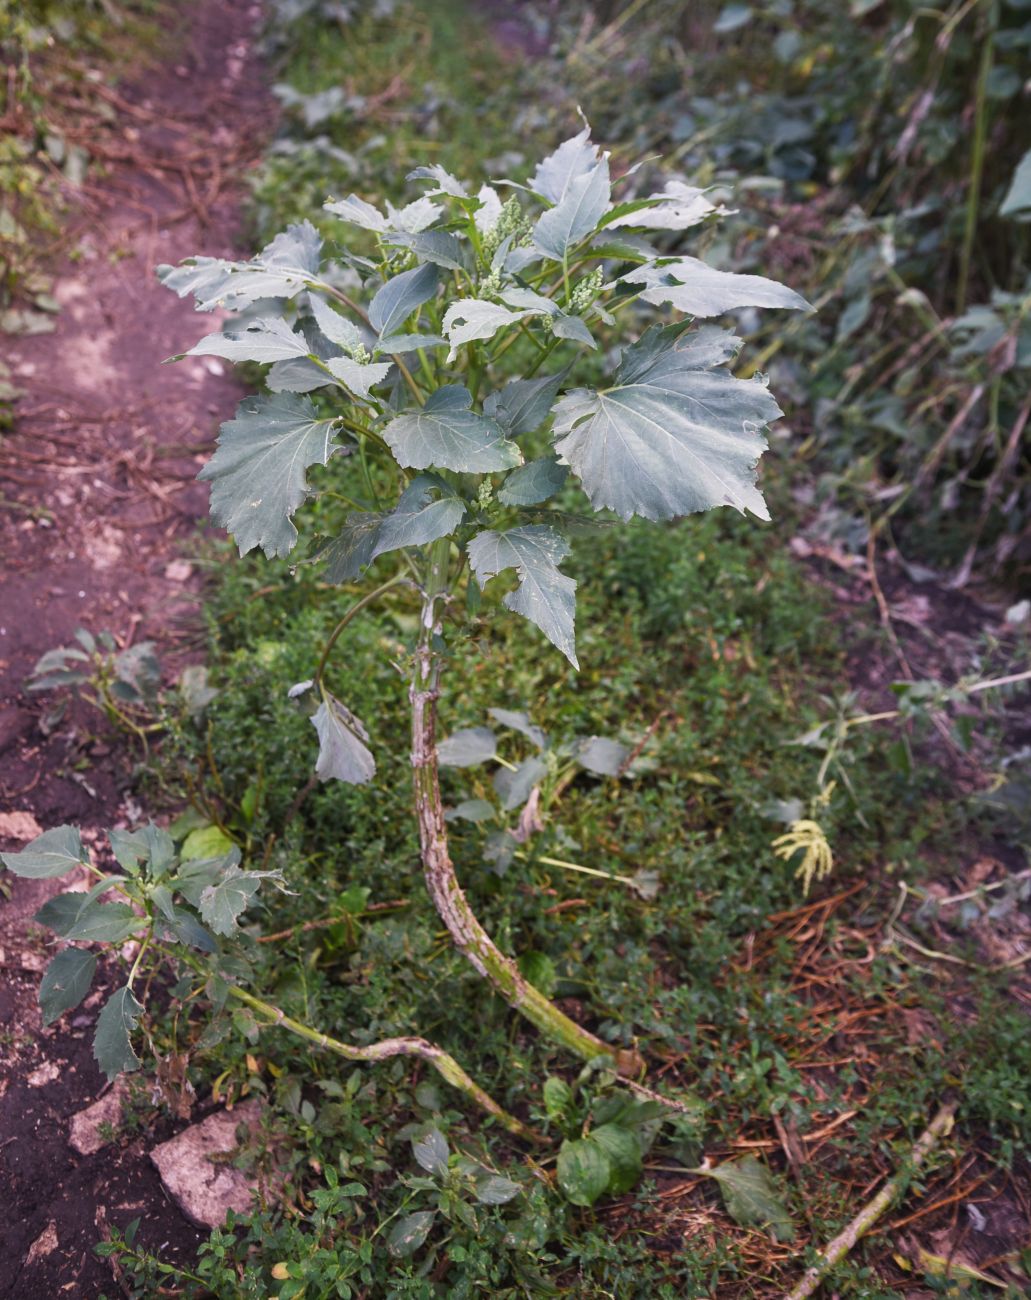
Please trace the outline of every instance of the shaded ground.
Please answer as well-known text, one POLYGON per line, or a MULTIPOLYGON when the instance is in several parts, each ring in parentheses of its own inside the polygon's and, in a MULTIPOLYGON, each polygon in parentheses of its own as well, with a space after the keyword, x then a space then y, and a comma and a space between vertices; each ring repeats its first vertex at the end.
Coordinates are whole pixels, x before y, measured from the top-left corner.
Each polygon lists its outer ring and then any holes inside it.
MULTIPOLYGON (((52 727, 42 726, 48 705, 23 691, 25 677, 44 650, 67 643, 78 626, 109 630, 122 646, 160 634, 166 680, 193 603, 190 566, 176 556, 206 504, 194 481, 198 451, 210 443, 218 421, 230 414, 239 390, 221 362, 196 360, 166 369, 160 363, 211 327, 156 283, 152 268, 198 250, 229 255, 238 245, 240 171, 254 152, 267 112, 251 40, 260 13, 248 0, 209 0, 167 16, 170 61, 107 93, 117 116, 89 142, 92 156, 108 165, 106 176, 73 199, 73 257, 60 270, 54 292, 62 308, 51 335, 5 339, 5 354, 21 392, 16 432, 0 444, 0 626, 0 848, 14 848, 41 828, 71 821, 91 831, 130 820, 125 798, 132 758, 90 735, 96 717, 75 711, 52 727)), ((123 1140, 83 1158, 68 1145, 68 1120, 96 1099, 106 1085, 92 1060, 89 1034, 74 1017, 44 1031, 36 1005, 36 987, 47 955, 25 925, 47 893, 47 882, 17 881, 12 899, 0 898, 0 1203, 5 1207, 0 1236, 6 1267, 0 1271, 0 1295, 42 1300, 66 1293, 87 1297, 112 1287, 111 1271, 92 1254, 105 1220, 120 1225, 141 1216, 141 1241, 189 1253, 202 1235, 167 1201, 142 1139, 123 1140)), ((168 1133, 148 1134, 147 1147, 168 1133)))

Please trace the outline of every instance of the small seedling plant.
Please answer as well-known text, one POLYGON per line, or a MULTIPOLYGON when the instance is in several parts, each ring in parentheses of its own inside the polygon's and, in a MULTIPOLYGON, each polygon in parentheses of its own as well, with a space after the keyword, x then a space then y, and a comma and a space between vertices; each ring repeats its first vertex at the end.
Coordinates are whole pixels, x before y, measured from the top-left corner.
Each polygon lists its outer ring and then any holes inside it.
MULTIPOLYGON (((575 670, 576 580, 561 568, 570 556, 569 536, 592 510, 659 521, 724 506, 770 518, 755 477, 766 425, 781 413, 763 378, 740 379, 731 371, 741 340, 708 320, 745 307, 808 308, 793 290, 761 276, 716 270, 689 254, 664 255, 651 239, 676 240, 719 219, 720 210, 704 192, 675 179, 648 195, 614 195, 610 161, 584 128, 541 161, 524 185, 506 179, 475 190, 437 165, 418 168, 408 177, 427 191, 405 207, 377 206, 354 194, 325 204, 341 225, 331 253, 308 221, 289 227, 248 263, 201 256, 158 270, 161 282, 205 311, 237 316, 185 354, 267 365, 265 393, 248 397, 221 430, 216 451, 200 474, 211 485, 211 511, 245 553, 258 547, 269 557, 291 556, 299 539, 293 516, 317 490, 332 491, 350 507, 343 525, 297 562, 317 562, 327 584, 367 583, 291 694, 311 701, 318 778, 360 784, 372 781, 377 767, 366 722, 332 688, 332 656, 353 617, 390 590, 409 588, 419 616, 407 659, 414 800, 426 887, 454 942, 483 978, 540 1032, 586 1061, 605 1057, 621 1075, 638 1076, 644 1064, 634 1050, 618 1050, 557 1008, 496 945, 475 916, 453 868, 438 768, 437 724, 449 647, 498 588, 503 608, 530 621, 575 670)), ((269 1008, 245 989, 224 948, 236 939, 238 917, 275 873, 247 870, 234 854, 172 869, 165 844, 158 854, 116 849, 127 876, 55 906, 97 908, 114 926, 98 934, 71 920, 59 933, 67 940, 143 938, 128 983, 102 1011, 97 1055, 109 1073, 136 1063, 128 1037, 142 1011, 132 983, 148 941, 174 950, 187 966, 214 960, 219 993, 269 1008), (98 903, 108 888, 124 892, 124 903, 98 903)), ((14 872, 51 876, 84 860, 74 831, 47 832, 61 838, 5 858, 14 872)), ((80 996, 88 955, 66 948, 44 976, 46 1014, 57 1014, 80 996)), ((497 1116, 502 1113, 441 1050, 419 1040, 393 1040, 395 1046, 340 1050, 358 1060, 407 1050, 423 1055, 497 1116)), ((546 763, 532 760, 501 800, 509 813, 537 798, 546 763)), ((276 1022, 328 1047, 332 1040, 276 1011, 276 1022)))

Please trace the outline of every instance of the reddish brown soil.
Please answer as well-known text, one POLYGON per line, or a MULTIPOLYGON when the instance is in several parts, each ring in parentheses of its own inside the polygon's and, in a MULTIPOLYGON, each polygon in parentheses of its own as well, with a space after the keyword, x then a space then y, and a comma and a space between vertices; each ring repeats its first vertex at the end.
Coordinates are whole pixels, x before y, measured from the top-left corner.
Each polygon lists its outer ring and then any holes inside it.
MULTIPOLYGON (((51 702, 24 692, 24 679, 44 650, 69 642, 76 627, 110 631, 123 644, 152 637, 168 670, 181 658, 198 583, 178 553, 205 510, 205 494, 194 482, 199 453, 234 407, 239 391, 226 366, 197 359, 166 368, 160 363, 210 330, 212 322, 156 284, 154 266, 199 251, 226 255, 240 250, 241 170, 253 156, 270 112, 252 46, 260 13, 251 0, 202 0, 187 10, 168 6, 167 64, 150 68, 113 92, 118 119, 97 133, 96 155, 108 160, 107 171, 72 198, 77 257, 56 270, 55 294, 63 307, 53 334, 3 339, 5 358, 22 393, 15 432, 0 441, 0 769, 0 814, 30 813, 42 828, 71 821, 91 831, 130 820, 133 758, 82 705, 47 733, 41 724, 51 702)), ((92 1020, 70 1016, 43 1030, 35 998, 46 947, 26 925, 50 887, 49 882, 13 882, 13 897, 0 904, 0 1296, 36 1300, 118 1293, 109 1266, 93 1254, 104 1223, 121 1226, 140 1217, 140 1242, 173 1257, 192 1254, 201 1235, 167 1199, 146 1152, 166 1131, 126 1137, 85 1158, 68 1145, 68 1122, 107 1087, 91 1056, 92 1020)), ((0 850, 20 846, 8 835, 0 850)))

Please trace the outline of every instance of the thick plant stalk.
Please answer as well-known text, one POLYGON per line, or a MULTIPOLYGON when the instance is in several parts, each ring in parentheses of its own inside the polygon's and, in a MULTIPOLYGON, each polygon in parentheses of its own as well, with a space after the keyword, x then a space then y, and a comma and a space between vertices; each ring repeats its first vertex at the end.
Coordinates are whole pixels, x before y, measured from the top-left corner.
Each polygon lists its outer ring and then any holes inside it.
POLYGON ((461 1091, 480 1108, 494 1117, 510 1132, 522 1138, 537 1142, 547 1141, 542 1136, 508 1113, 483 1090, 447 1052, 424 1039, 411 1037, 388 1039, 362 1047, 344 1043, 286 1015, 282 1010, 235 985, 229 985, 230 995, 267 1017, 274 1026, 280 1026, 316 1045, 352 1061, 373 1063, 404 1055, 417 1057, 427 1062, 450 1084, 461 1091))
POLYGON ((440 788, 435 738, 436 712, 442 658, 432 643, 439 630, 436 605, 445 598, 449 544, 446 539, 433 547, 424 599, 419 639, 410 694, 412 717, 412 763, 422 859, 427 888, 436 909, 460 951, 502 997, 550 1039, 588 1061, 601 1056, 613 1057, 620 1074, 639 1074, 643 1064, 637 1052, 618 1051, 570 1019, 523 977, 516 964, 499 950, 476 917, 460 885, 450 856, 440 788))
POLYGON ((955 1113, 955 1105, 945 1105, 938 1112, 928 1127, 916 1142, 910 1155, 907 1170, 896 1174, 863 1208, 842 1232, 822 1249, 818 1263, 808 1270, 799 1284, 783 1300, 805 1300, 815 1292, 828 1273, 851 1251, 860 1239, 873 1227, 899 1194, 906 1172, 918 1169, 940 1138, 950 1132, 955 1113))

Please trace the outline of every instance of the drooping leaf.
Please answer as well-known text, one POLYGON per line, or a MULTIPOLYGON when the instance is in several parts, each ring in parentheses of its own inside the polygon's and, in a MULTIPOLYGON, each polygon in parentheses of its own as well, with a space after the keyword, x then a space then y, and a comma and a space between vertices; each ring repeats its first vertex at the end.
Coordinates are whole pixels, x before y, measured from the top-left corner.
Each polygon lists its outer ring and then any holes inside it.
POLYGON ((401 466, 422 469, 432 466, 463 472, 483 473, 510 468, 521 463, 522 456, 517 445, 507 440, 500 424, 495 420, 472 411, 470 390, 458 385, 445 385, 434 392, 421 409, 398 416, 383 430, 383 435, 401 466))
POLYGON ((332 540, 318 555, 326 562, 325 578, 328 582, 337 584, 349 581, 357 577, 361 570, 372 562, 380 525, 384 517, 382 512, 368 512, 348 515, 338 537, 332 540))
POLYGON ((99 1016, 93 1044, 93 1054, 99 1066, 111 1082, 119 1073, 135 1071, 141 1063, 132 1046, 131 1036, 144 1009, 127 985, 116 991, 106 1003, 99 1016))
POLYGON ((594 736, 582 742, 576 753, 576 759, 580 766, 594 774, 604 776, 618 776, 631 752, 627 747, 613 740, 594 736))
POLYGON ((438 282, 438 269, 433 263, 426 263, 388 279, 374 296, 369 306, 369 320, 374 329, 383 337, 396 333, 412 313, 434 296, 438 282))
POLYGON ((214 518, 234 537, 242 555, 259 545, 269 558, 288 554, 295 544, 298 534, 290 518, 307 496, 306 469, 313 464, 326 464, 333 449, 334 419, 319 419, 309 398, 292 394, 283 394, 270 398, 252 395, 239 404, 235 418, 221 426, 216 453, 197 477, 211 482, 211 507, 214 518))
POLYGON ((625 353, 612 388, 596 391, 581 389, 562 396, 555 408, 556 449, 580 479, 595 509, 610 507, 627 520, 634 514, 660 520, 729 504, 768 520, 768 510, 755 484, 754 466, 766 445, 758 430, 782 413, 763 382, 735 380, 726 369, 713 365, 721 353, 710 332, 670 344, 668 332, 654 327, 625 353))
POLYGON ((529 797, 533 788, 547 776, 548 764, 539 757, 531 756, 524 760, 513 770, 502 768, 496 772, 493 779, 494 785, 504 810, 511 811, 523 805, 529 797))
POLYGON ((591 142, 589 126, 585 126, 583 130, 575 136, 565 141, 539 164, 529 182, 530 189, 553 204, 560 203, 573 183, 596 168, 600 160, 597 146, 591 142))
POLYGON ((548 740, 547 735, 542 728, 532 723, 525 712, 493 707, 488 710, 489 714, 500 726, 509 728, 526 736, 538 749, 543 750, 548 747, 548 740))
POLYGON ((452 533, 458 526, 465 514, 466 507, 450 486, 437 476, 424 474, 414 478, 402 494, 394 510, 383 517, 377 532, 371 558, 402 547, 423 545, 452 533))
POLYGON ((268 317, 248 322, 241 327, 234 327, 207 335, 184 355, 213 355, 237 362, 249 361, 265 363, 294 358, 308 357, 309 347, 302 334, 296 333, 282 318, 268 317))
POLYGON ((236 865, 230 864, 223 872, 220 879, 206 886, 200 894, 199 909, 203 919, 215 934, 229 936, 236 932, 238 919, 247 908, 260 887, 263 880, 271 877, 278 879, 277 873, 263 871, 259 872, 243 871, 236 865))
POLYGON ((447 269, 461 270, 465 268, 462 245, 455 236, 446 231, 433 229, 414 233, 402 232, 394 232, 384 237, 383 243, 405 248, 414 254, 419 261, 428 262, 447 269))
POLYGON ((436 745, 439 766, 461 768, 477 765, 490 760, 496 756, 496 739, 494 733, 488 728, 482 726, 459 730, 436 745))
POLYGON ((567 256, 571 248, 593 232, 609 207, 611 186, 607 161, 601 160, 593 169, 578 176, 569 183, 560 201, 539 217, 533 232, 534 246, 548 257, 561 261, 567 256))
POLYGON ((435 1210, 413 1212, 398 1220, 391 1230, 387 1242, 390 1253, 398 1258, 404 1258, 412 1254, 423 1245, 433 1225, 435 1218, 435 1210))
POLYGON ((597 1143, 585 1138, 564 1141, 560 1150, 557 1165, 557 1177, 559 1185, 569 1201, 573 1204, 590 1208, 607 1189, 611 1172, 611 1167, 606 1151, 597 1143))
POLYGON ((779 1241, 792 1240, 796 1231, 771 1173, 751 1154, 738 1159, 715 1167, 695 1170, 719 1182, 728 1214, 743 1226, 758 1226, 770 1228, 779 1241))
POLYGON ((516 567, 520 585, 504 597, 504 605, 534 622, 560 651, 577 667, 574 632, 576 582, 560 572, 557 566, 568 553, 568 543, 552 529, 543 525, 530 525, 503 532, 483 531, 469 542, 468 551, 472 568, 482 589, 488 579, 507 568, 516 567))
POLYGON ((369 735, 360 721, 332 694, 325 692, 323 702, 311 720, 319 737, 320 747, 315 772, 323 782, 335 779, 351 784, 362 784, 368 782, 376 772, 375 761, 366 744, 369 735))
POLYGON ((188 259, 178 267, 164 265, 157 268, 158 280, 182 297, 192 294, 196 299, 197 311, 210 311, 217 307, 240 310, 263 299, 292 297, 317 280, 321 254, 321 238, 313 225, 306 220, 287 228, 249 262, 235 262, 217 258, 201 257, 188 259))
POLYGON ((563 371, 536 379, 518 379, 510 381, 501 390, 491 393, 483 403, 484 413, 498 420, 511 438, 536 430, 548 419, 551 407, 567 372, 563 371))
POLYGON ((741 307, 753 306, 799 310, 811 310, 810 304, 790 287, 764 277, 720 271, 693 257, 684 257, 662 265, 646 264, 625 274, 622 279, 633 284, 643 284, 647 287, 640 291, 641 299, 657 305, 669 303, 678 310, 699 318, 713 317, 741 307))
POLYGON ((89 991, 97 963, 96 954, 78 948, 69 948, 60 952, 50 961, 42 977, 38 998, 44 1024, 49 1025, 65 1012, 79 1005, 89 991))
POLYGON ((523 319, 530 314, 529 310, 516 311, 496 302, 472 298, 462 298, 452 303, 444 314, 442 329, 450 344, 448 363, 453 360, 459 347, 468 342, 492 338, 498 331, 523 319))
POLYGON ((429 1173, 441 1176, 447 1173, 449 1156, 449 1145, 441 1132, 435 1128, 429 1128, 421 1137, 412 1139, 413 1156, 418 1164, 429 1173))
POLYGON ((560 464, 551 456, 529 462, 513 471, 505 480, 498 492, 498 499, 504 504, 519 506, 538 504, 548 499, 562 487, 568 475, 568 467, 560 464))
POLYGON ((16 875, 31 878, 52 878, 66 874, 88 860, 78 828, 66 825, 48 830, 33 840, 20 851, 0 854, 4 865, 16 875))

